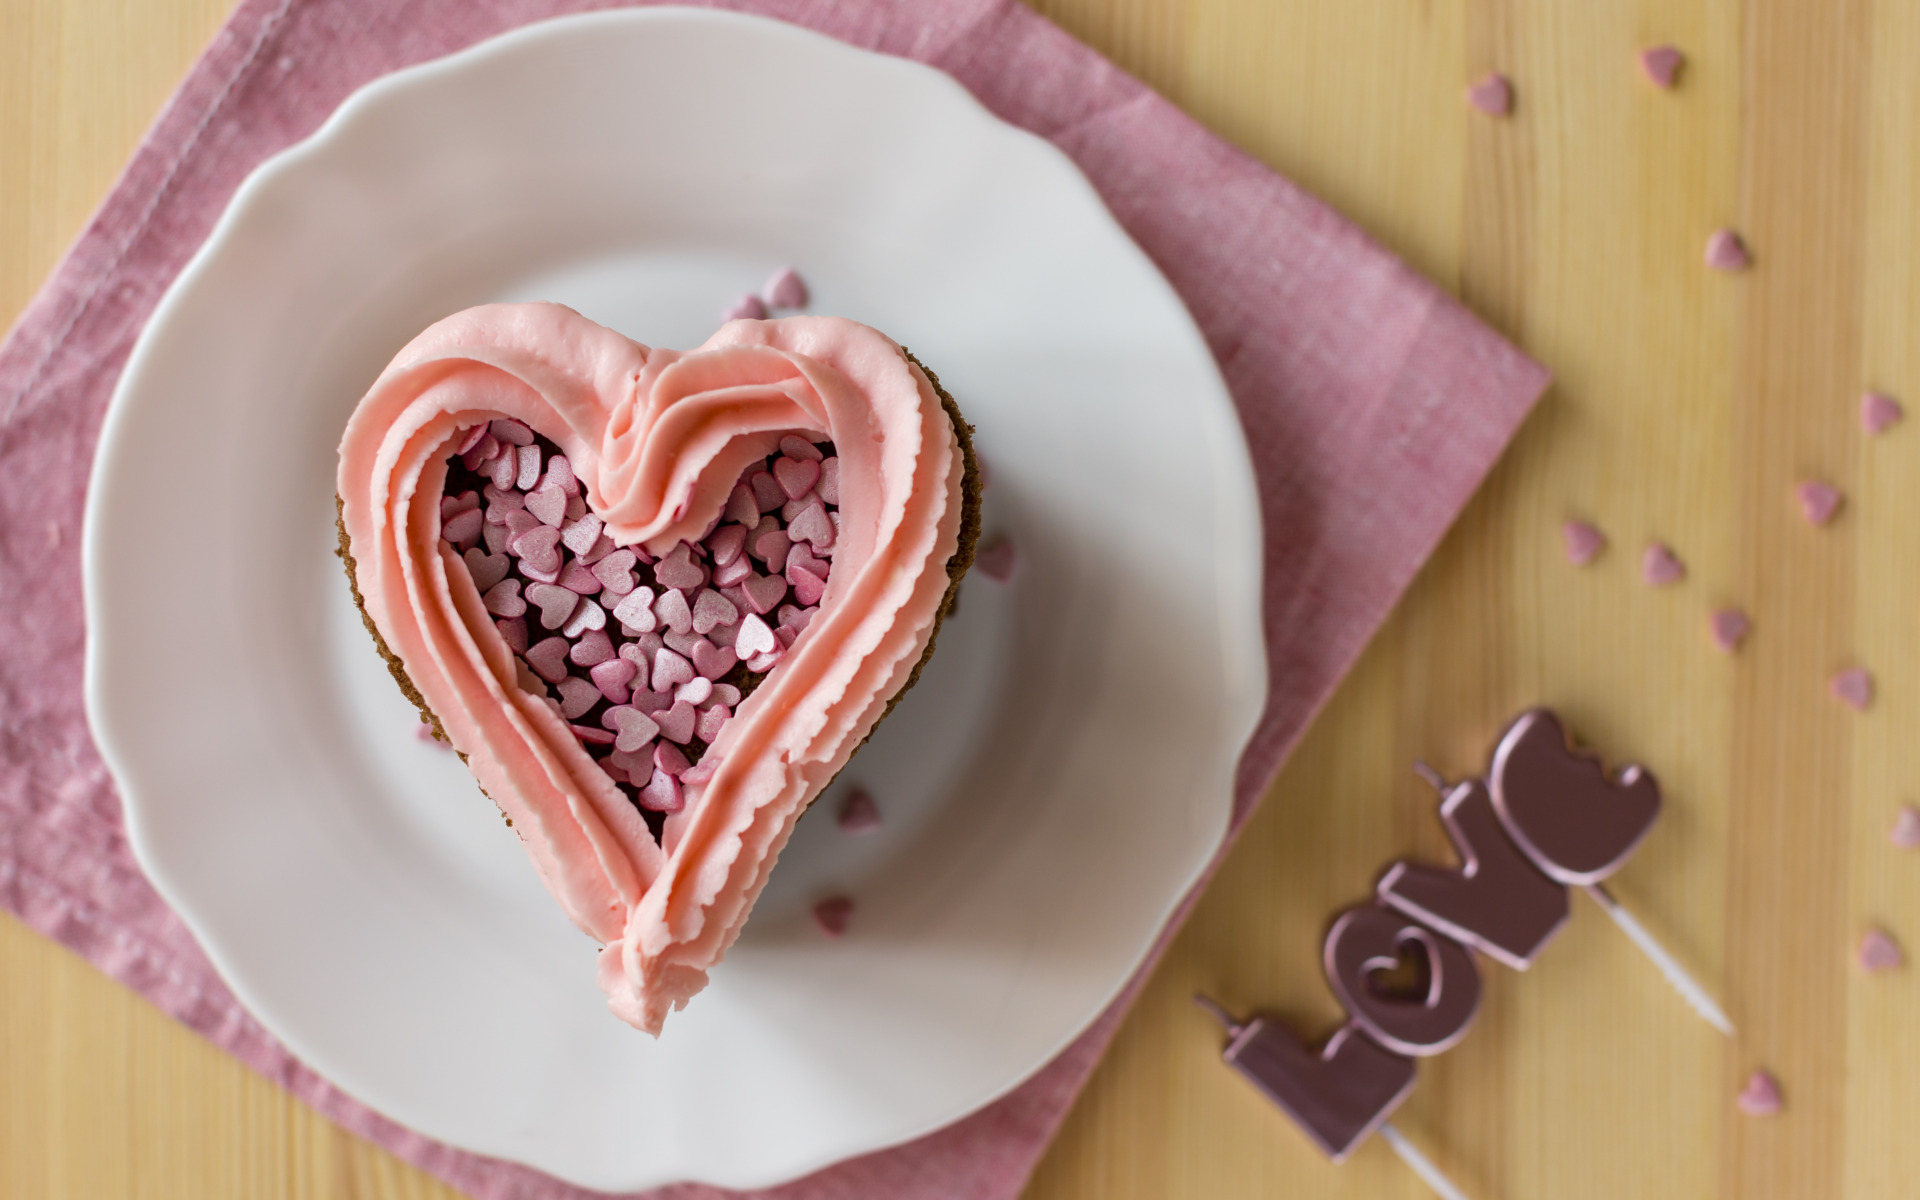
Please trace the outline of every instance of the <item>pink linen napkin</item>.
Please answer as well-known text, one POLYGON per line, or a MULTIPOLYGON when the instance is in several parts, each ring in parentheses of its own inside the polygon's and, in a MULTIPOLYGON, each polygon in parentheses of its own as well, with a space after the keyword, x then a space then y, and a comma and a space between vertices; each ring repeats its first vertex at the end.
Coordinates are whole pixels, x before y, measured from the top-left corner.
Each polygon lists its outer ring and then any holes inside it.
MULTIPOLYGON (((1546 373, 1316 200, 1210 134, 1164 100, 1014 0, 735 0, 726 6, 805 24, 854 45, 925 62, 952 74, 996 114, 1051 140, 1080 164, 1114 213, 1181 293, 1222 367, 1253 449, 1265 524, 1265 613, 1272 695, 1238 771, 1234 827, 1237 832, 1290 750, 1510 438, 1546 384, 1546 373)), ((105 204, 0 349, 0 679, 0 897, 11 910, 337 1121, 476 1197, 546 1200, 590 1195, 539 1172, 440 1145, 368 1111, 298 1062, 238 1005, 180 921, 153 892, 127 849, 116 792, 89 737, 82 705, 83 620, 78 536, 88 468, 108 397, 142 324, 251 168, 314 130, 349 92, 383 73, 456 50, 529 21, 606 5, 559 0, 245 0, 170 103, 105 204)), ((1065 1052, 1009 1095, 951 1127, 757 1195, 780 1200, 1003 1198, 1016 1196, 1194 897, 1190 896, 1127 991, 1065 1052)), ((706 1200, 732 1194, 696 1184, 653 1192, 654 1200, 706 1200)))

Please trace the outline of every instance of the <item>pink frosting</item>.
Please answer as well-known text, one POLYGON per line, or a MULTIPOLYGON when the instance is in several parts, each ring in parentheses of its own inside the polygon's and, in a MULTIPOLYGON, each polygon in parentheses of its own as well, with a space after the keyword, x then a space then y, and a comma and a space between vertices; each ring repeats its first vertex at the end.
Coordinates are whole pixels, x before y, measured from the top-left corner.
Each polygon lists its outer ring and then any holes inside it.
POLYGON ((799 815, 850 757, 917 664, 933 631, 961 521, 963 460, 956 434, 927 378, 888 337, 855 322, 823 317, 732 321, 694 352, 647 348, 556 304, 475 307, 434 324, 401 351, 358 405, 341 440, 338 491, 365 609, 486 792, 512 821, 545 882, 573 920, 603 944, 598 978, 616 1015, 652 1034, 697 991, 737 935, 799 815), (447 458, 469 426, 498 417, 518 418, 562 448, 614 542, 661 552, 712 528, 744 466, 772 454, 785 433, 832 439, 840 460, 840 535, 821 611, 707 751, 717 768, 655 840, 639 813, 581 746, 552 706, 518 687, 514 662, 460 559, 439 537, 447 458))

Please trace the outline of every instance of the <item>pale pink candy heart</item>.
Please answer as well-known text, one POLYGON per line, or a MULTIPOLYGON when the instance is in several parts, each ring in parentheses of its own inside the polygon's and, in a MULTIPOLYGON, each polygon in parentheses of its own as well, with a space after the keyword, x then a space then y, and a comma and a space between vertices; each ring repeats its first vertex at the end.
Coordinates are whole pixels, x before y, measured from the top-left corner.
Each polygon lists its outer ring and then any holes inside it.
POLYGON ((757 613, 746 617, 742 622, 734 649, 738 656, 750 657, 772 652, 778 644, 772 630, 757 613))
MULTIPOLYGON (((790 526, 793 520, 809 506, 822 503, 815 492, 810 491, 797 498, 785 502, 779 512, 780 521, 784 524, 790 526)), ((789 528, 789 537, 797 541, 793 536, 789 528)))
POLYGON ((504 554, 486 554, 476 547, 465 550, 463 558, 476 589, 484 594, 505 578, 510 567, 508 556, 504 554))
POLYGON ((1765 1070, 1756 1070, 1750 1076, 1736 1099, 1737 1106, 1746 1115, 1758 1117, 1776 1114, 1782 1109, 1782 1096, 1776 1080, 1765 1070))
POLYGON ((515 538, 511 544, 512 552, 535 570, 557 573, 562 565, 558 529, 541 525, 533 528, 515 538))
POLYGON ((726 520, 737 523, 744 528, 750 528, 758 523, 761 512, 753 491, 745 483, 735 486, 725 507, 723 516, 726 520))
POLYGON ((516 454, 503 453, 494 457, 483 472, 495 486, 503 489, 514 486, 518 471, 516 454))
POLYGON ((743 553, 735 556, 729 563, 714 568, 711 582, 716 588, 723 589, 730 588, 748 578, 753 572, 752 561, 748 555, 743 553))
POLYGON ((442 525, 442 536, 449 542, 463 548, 477 542, 481 535, 484 522, 484 514, 475 507, 456 514, 442 525))
POLYGON ((1901 808, 1889 833, 1889 840, 1895 847, 1909 850, 1920 848, 1920 810, 1911 805, 1906 805, 1901 808))
POLYGON ((540 678, 550 683, 556 683, 568 676, 567 658, 571 647, 564 637, 552 636, 532 645, 524 656, 527 663, 540 678))
POLYGON ((776 479, 769 471, 761 470, 749 475, 748 484, 753 494, 758 512, 763 514, 777 510, 784 504, 787 498, 776 479))
POLYGON ((820 463, 824 456, 818 445, 799 436, 790 434, 781 438, 776 446, 781 456, 796 460, 809 460, 820 463))
POLYGON ((696 707, 708 701, 712 691, 712 681, 704 676, 697 675, 694 679, 678 686, 673 693, 676 702, 684 701, 696 707))
POLYGON ((1466 95, 1469 103, 1478 110, 1489 115, 1506 116, 1513 108, 1513 90, 1511 82, 1504 76, 1498 73, 1489 73, 1468 87, 1466 95))
POLYGON ((694 668, 698 675, 709 680, 717 680, 726 675, 737 663, 737 653, 733 648, 721 647, 703 637, 693 645, 690 657, 694 668))
POLYGON ((542 473, 542 459, 540 447, 534 445, 523 445, 515 450, 516 464, 515 486, 524 492, 532 492, 542 473))
POLYGON ((743 319, 765 319, 768 314, 767 307, 759 296, 748 293, 743 294, 721 313, 721 320, 725 322, 743 319))
POLYGON ((1009 538, 1002 535, 990 539, 976 554, 974 565, 984 576, 996 582, 1005 583, 1011 579, 1017 567, 1017 547, 1009 538))
POLYGON ((488 496, 486 511, 486 519, 489 524, 508 524, 508 513, 525 510, 525 495, 517 491, 500 489, 488 484, 485 490, 488 496))
POLYGON ((676 545, 671 552, 657 563, 654 570, 655 578, 663 587, 690 591, 704 585, 706 581, 706 569, 692 559, 692 549, 684 541, 676 545))
MULTIPOLYGON (((742 613, 751 611, 752 604, 743 584, 739 586, 728 586, 717 589, 742 613)), ((725 642, 716 641, 716 644, 731 644, 730 640, 725 642)))
POLYGON ((576 521, 588 514, 584 499, 576 495, 572 495, 567 498, 564 514, 564 522, 576 521))
POLYGON ((812 491, 819 478, 821 467, 816 459, 796 459, 783 456, 773 460, 773 474, 786 500, 794 500, 812 491))
POLYGON ((616 550, 593 565, 592 573, 605 589, 623 595, 632 591, 635 585, 634 567, 638 560, 631 550, 616 550))
POLYGON ((495 625, 503 640, 514 654, 524 654, 529 644, 528 628, 523 617, 496 620, 495 625))
POLYGON ((749 671, 760 673, 768 672, 781 660, 783 648, 778 645, 776 636, 776 646, 774 650, 755 655, 745 661, 745 665, 749 671))
POLYGON ((1725 652, 1731 652, 1737 649, 1747 636, 1751 628, 1749 619, 1744 612, 1736 608, 1724 608, 1712 613, 1709 620, 1710 633, 1716 647, 1725 652))
POLYGON ((711 781, 720 764, 720 756, 709 751, 698 764, 691 767, 679 777, 683 786, 703 785, 711 781))
POLYGON ((693 704, 683 700, 675 700, 670 709, 655 715, 654 719, 658 724, 661 736, 676 743, 685 744, 692 738, 697 717, 693 704))
POLYGON ((1642 577, 1644 582, 1652 586, 1664 586, 1672 584, 1684 578, 1685 568, 1670 548, 1657 542, 1648 545, 1643 555, 1642 566, 1642 577))
POLYGON ((604 524, 596 514, 588 513, 580 518, 563 525, 562 544, 576 555, 585 555, 598 540, 604 524))
POLYGON ((724 705, 730 708, 737 708, 743 696, 738 688, 728 684, 716 683, 710 702, 724 705))
POLYGON ((823 505, 816 501, 805 508, 796 516, 787 531, 789 538, 796 542, 806 542, 817 549, 831 546, 834 541, 835 531, 823 505))
POLYGON ((757 615, 772 612, 786 595, 788 585, 786 580, 777 575, 760 576, 751 574, 742 586, 750 609, 757 615))
POLYGON ((559 529, 566 519, 566 494, 557 488, 543 487, 527 495, 526 509, 546 525, 559 529))
POLYGON ((649 746, 640 751, 629 753, 616 750, 603 761, 603 768, 613 768, 608 774, 617 779, 643 785, 652 773, 652 752, 649 746))
POLYGON ((654 594, 652 588, 642 586, 628 593, 614 608, 613 615, 631 634, 648 632, 657 628, 657 620, 652 609, 654 594))
POLYGON ((656 718, 670 709, 674 702, 670 693, 648 690, 644 691, 640 690, 637 679, 630 703, 633 707, 656 718))
POLYGON ((591 709, 602 700, 601 691, 588 679, 570 675, 558 682, 562 715, 569 721, 576 719, 591 709))
POLYGON ((575 737, 585 744, 611 746, 615 744, 615 736, 607 731, 577 724, 573 724, 569 726, 575 737))
POLYGON ((1870 390, 1862 396, 1860 408, 1860 424, 1869 435, 1878 436, 1902 419, 1903 411, 1900 405, 1891 397, 1870 390))
POLYGON ((546 473, 541 484, 542 488, 553 487, 571 496, 578 492, 579 485, 568 458, 563 455, 555 455, 548 460, 546 473))
POLYGON ((601 721, 603 726, 616 734, 615 747, 620 751, 631 754, 636 752, 657 736, 659 729, 653 718, 630 706, 614 706, 602 713, 601 721))
POLYGON ((634 640, 620 647, 619 652, 622 657, 632 659, 643 664, 650 663, 654 655, 664 644, 660 635, 652 632, 643 632, 633 635, 634 640))
POLYGON ((791 309, 804 307, 808 303, 809 291, 801 276, 791 267, 784 267, 777 271, 762 287, 761 296, 769 307, 791 309))
POLYGON ((679 812, 684 805, 684 797, 679 782, 656 767, 647 784, 639 790, 638 798, 641 806, 652 811, 673 814, 679 812))
POLYGON ((527 602, 520 596, 521 582, 517 580, 507 579, 490 588, 483 597, 483 604, 487 611, 499 617, 514 618, 523 616, 528 610, 527 602))
POLYGON ((530 427, 516 419, 502 418, 491 421, 490 431, 495 438, 518 447, 527 447, 534 443, 535 437, 530 427))
POLYGON ((590 668, 615 659, 615 650, 607 633, 602 630, 586 631, 573 645, 569 653, 569 659, 574 665, 590 668))
POLYGON ((564 564, 556 583, 580 595, 594 595, 601 591, 603 585, 594 572, 576 560, 568 560, 564 564))
MULTIPOLYGON (((580 561, 590 566, 595 564, 615 552, 615 545, 603 531, 596 539, 590 549, 580 554, 580 561)), ((642 561, 647 561, 644 556, 640 556, 642 561)))
POLYGON ((830 567, 828 561, 815 556, 808 544, 796 542, 790 551, 786 566, 788 572, 797 568, 823 579, 827 577, 830 567))
POLYGON ((665 645, 690 660, 694 645, 703 639, 689 628, 684 631, 668 629, 661 635, 665 645))
POLYGON ((736 560, 743 552, 748 529, 738 524, 728 524, 720 527, 706 542, 708 551, 716 567, 722 567, 736 560))
POLYGON ((594 600, 581 597, 577 608, 562 630, 563 635, 571 639, 579 638, 590 631, 604 630, 608 621, 605 610, 594 600))
POLYGON ((461 453, 462 464, 470 470, 476 470, 499 456, 502 451, 501 443, 489 435, 484 435, 469 449, 461 453))
POLYGON ((1738 234, 1731 230, 1722 228, 1712 233, 1707 242, 1703 257, 1706 265, 1715 270, 1734 272, 1746 269, 1751 264, 1751 255, 1738 234))
POLYGON ((775 636, 784 650, 790 648, 798 638, 800 632, 785 625, 776 625, 774 629, 775 636))
POLYGON ((702 589, 696 597, 691 614, 692 628, 697 634, 705 635, 711 632, 716 626, 737 623, 741 616, 737 608, 721 594, 711 589, 702 589))
POLYGON ((541 570, 526 560, 521 558, 517 565, 519 572, 532 582, 552 584, 557 584, 561 570, 557 567, 551 570, 541 570))
POLYGON ((1604 534, 1596 527, 1583 521, 1571 520, 1564 523, 1561 530, 1565 555, 1568 561, 1575 566, 1585 566, 1594 561, 1605 547, 1606 541, 1604 534))
POLYGON ((578 593, 551 583, 530 583, 525 590, 526 600, 541 609, 540 624, 548 630, 560 629, 573 614, 581 599, 578 593))
POLYGON ((656 692, 668 692, 680 684, 688 682, 697 674, 688 660, 674 650, 664 646, 654 654, 650 675, 650 688, 656 692))
POLYGON ((457 455, 463 455, 476 446, 489 433, 487 424, 483 423, 467 427, 461 440, 453 451, 457 455))
POLYGON ((689 769, 692 765, 680 748, 670 742, 662 741, 655 744, 653 755, 653 762, 655 767, 677 778, 689 769))
POLYGON ((790 535, 776 524, 762 531, 758 531, 750 540, 751 554, 762 561, 770 574, 778 574, 783 570, 792 545, 790 535))
POLYGON ((613 657, 592 666, 588 673, 594 685, 605 698, 617 705, 624 705, 630 700, 632 688, 640 669, 636 663, 623 658, 613 657))
POLYGON ((1673 88, 1679 67, 1685 62, 1683 54, 1670 44, 1645 48, 1639 55, 1639 64, 1644 75, 1654 85, 1663 89, 1673 88))
POLYGON ((715 703, 698 709, 698 718, 696 726, 696 734, 701 740, 710 744, 718 738, 720 731, 731 716, 731 711, 726 705, 715 703))
POLYGON ((654 604, 654 614, 662 624, 678 632, 686 633, 692 631, 694 619, 692 611, 687 602, 685 593, 670 586, 654 604))
POLYGON ((814 605, 819 603, 826 589, 826 579, 801 568, 790 566, 787 579, 793 588, 796 597, 805 605, 814 605))
POLYGON ((815 487, 815 491, 825 503, 837 506, 840 501, 838 489, 840 461, 836 456, 829 456, 821 463, 821 476, 815 487))
POLYGON ((826 936, 837 939, 844 936, 849 926, 853 907, 853 901, 843 894, 825 898, 815 903, 812 910, 815 923, 826 936))
POLYGON ((1796 495, 1804 519, 1812 525, 1823 526, 1832 520, 1840 505, 1842 498, 1841 493, 1831 485, 1818 481, 1804 481, 1797 486, 1796 495))
POLYGON ((489 554, 504 553, 508 550, 508 544, 511 538, 510 530, 504 524, 495 524, 489 523, 483 531, 483 539, 486 550, 489 554))
POLYGON ((1884 931, 1876 928, 1868 930, 1858 946, 1856 958, 1861 969, 1869 973, 1882 973, 1898 969, 1904 965, 1904 955, 1897 943, 1884 931))
POLYGON ((837 819, 838 827, 844 832, 851 834, 865 834, 877 831, 882 825, 881 814, 872 797, 864 789, 856 788, 848 793, 838 810, 837 819))
POLYGON ((1835 674, 1829 681, 1829 693, 1856 710, 1865 710, 1871 702, 1873 687, 1872 675, 1863 668, 1852 667, 1835 674))
POLYGON ((442 499, 440 510, 443 522, 459 513, 481 508, 480 494, 472 490, 468 490, 457 495, 445 495, 442 499))

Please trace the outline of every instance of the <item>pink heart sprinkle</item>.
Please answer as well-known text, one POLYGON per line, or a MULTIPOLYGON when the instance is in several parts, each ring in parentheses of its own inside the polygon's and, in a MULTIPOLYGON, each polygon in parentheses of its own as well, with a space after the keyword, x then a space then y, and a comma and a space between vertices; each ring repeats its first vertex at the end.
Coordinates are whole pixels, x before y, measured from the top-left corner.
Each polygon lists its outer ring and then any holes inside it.
POLYGON ((556 683, 568 676, 567 657, 571 646, 564 637, 551 636, 530 647, 524 656, 527 663, 540 678, 550 683, 556 683))
POLYGON ((587 679, 569 675, 558 682, 562 714, 569 722, 580 717, 601 701, 602 695, 599 689, 587 679))
POLYGON ((1900 968, 1904 963, 1904 955, 1897 943, 1886 933, 1879 929, 1870 929, 1862 938, 1857 951, 1857 961, 1862 970, 1868 973, 1883 973, 1900 968))
POLYGON ((659 742, 654 746, 653 761, 655 767, 677 778, 690 768, 691 764, 679 747, 670 742, 659 742))
POLYGON ((614 608, 613 615, 631 634, 648 632, 657 628, 657 620, 652 609, 654 594, 651 588, 642 586, 628 593, 614 608))
POLYGON ((761 296, 769 307, 791 309, 805 307, 809 298, 808 289, 801 277, 790 267, 783 267, 772 276, 763 287, 761 296))
POLYGON ((532 528, 518 537, 510 544, 514 554, 521 558, 526 566, 538 571, 557 573, 562 565, 562 559, 559 547, 559 529, 543 526, 532 528))
POLYGON ((463 455, 474 448, 489 432, 486 422, 466 428, 461 440, 454 450, 454 454, 463 455))
POLYGON ((577 555, 583 555, 590 550, 598 539, 604 524, 597 515, 589 513, 580 518, 563 525, 562 542, 568 550, 577 555))
POLYGON ((1888 837, 1895 847, 1909 850, 1920 848, 1920 810, 1911 805, 1906 805, 1900 809, 1888 837))
POLYGON ((976 554, 974 566, 986 577, 996 582, 1005 583, 1011 580, 1017 567, 1017 550, 1015 544, 1003 535, 990 540, 976 554))
POLYGON ((512 418, 501 418, 491 422, 490 431, 493 436, 503 442, 519 447, 531 446, 535 440, 532 430, 524 423, 512 418))
POLYGON ((541 488, 556 488, 570 496, 577 492, 579 485, 568 458, 562 455, 556 455, 548 460, 546 473, 541 488))
POLYGON ((744 548, 747 532, 744 526, 737 524, 728 524, 720 527, 706 542, 708 551, 716 567, 725 566, 740 556, 744 548))
POLYGON ((536 445, 522 445, 515 450, 517 471, 515 477, 515 484, 522 492, 532 492, 542 474, 541 449, 536 445))
POLYGON ((828 561, 814 555, 810 546, 805 543, 796 542, 790 551, 786 566, 788 571, 798 569, 823 579, 827 577, 830 567, 828 561))
POLYGON ((755 534, 751 540, 752 554, 766 564, 767 571, 771 574, 778 574, 783 571, 792 544, 788 533, 774 523, 769 529, 755 534))
POLYGON ((767 471, 761 470, 753 473, 748 480, 748 484, 752 491, 759 513, 763 514, 780 508, 787 498, 774 476, 767 471))
POLYGON ((790 566, 786 579, 792 586, 796 597, 805 605, 814 605, 819 603, 824 594, 827 585, 825 579, 801 568, 790 566))
POLYGON ((826 936, 836 939, 843 937, 848 928, 853 907, 852 900, 842 894, 822 899, 813 906, 812 913, 816 924, 826 936))
POLYGON ((630 754, 635 753, 658 735, 659 729, 654 719, 630 706, 615 706, 605 711, 601 718, 602 726, 616 734, 615 749, 630 754))
POLYGON ((714 568, 711 582, 717 589, 726 589, 742 582, 753 573, 752 560, 745 553, 736 555, 728 564, 714 568))
POLYGON ((711 704, 698 710, 698 719, 696 729, 697 737, 711 745, 718 738, 720 731, 731 716, 730 710, 725 704, 711 704))
POLYGON ((591 630, 584 633, 569 651, 569 660, 577 666, 590 668, 615 659, 615 651, 610 638, 603 630, 591 630))
POLYGON ((504 489, 513 486, 517 477, 517 457, 510 453, 504 453, 495 457, 487 467, 485 474, 496 487, 504 489))
POLYGON ((647 784, 639 790, 639 802, 642 807, 654 811, 670 814, 680 812, 685 802, 679 782, 656 767, 647 784))
MULTIPOLYGON (((615 552, 615 545, 603 531, 597 538, 590 549, 580 554, 580 559, 584 564, 593 565, 615 552)), ((642 554, 637 554, 638 561, 651 561, 642 554)))
POLYGON ((577 593, 556 584, 542 583, 531 583, 526 588, 526 600, 541 608, 540 622, 543 627, 550 630, 562 628, 582 599, 577 593))
POLYGON ((693 734, 697 716, 693 705, 683 700, 676 700, 670 709, 655 716, 661 736, 673 742, 684 744, 690 740, 693 734))
POLYGON ((516 541, 530 532, 542 527, 537 517, 530 513, 526 512, 523 505, 520 509, 509 509, 505 512, 503 521, 509 532, 511 540, 516 541))
POLYGON ((696 707, 696 709, 710 698, 713 685, 711 680, 697 675, 694 679, 678 686, 673 693, 676 702, 683 701, 696 707))
POLYGON ((742 586, 748 601, 748 606, 756 615, 772 612, 786 595, 788 585, 786 580, 777 575, 759 576, 749 576, 742 586))
POLYGON ((509 579, 497 584, 486 592, 483 598, 483 605, 487 611, 499 617, 514 618, 523 616, 528 610, 527 602, 520 596, 521 581, 509 579))
POLYGON ((1736 1099, 1737 1105, 1744 1114, 1756 1117, 1774 1115, 1782 1109, 1782 1096, 1776 1080, 1765 1070, 1755 1070, 1736 1099))
POLYGON ((1606 541, 1604 534, 1594 526, 1583 521, 1571 520, 1564 523, 1561 529, 1565 554, 1568 561, 1575 566, 1585 566, 1594 561, 1605 547, 1606 541))
POLYGON ((818 550, 833 546, 835 531, 823 505, 816 500, 801 511, 795 518, 787 531, 789 538, 795 542, 806 542, 818 550))
POLYGON ((508 557, 504 553, 488 555, 476 547, 465 551, 463 558, 476 589, 485 593, 505 578, 510 566, 508 557))
POLYGON ((731 493, 724 512, 725 519, 746 528, 758 523, 761 511, 752 489, 745 485, 736 485, 731 493))
POLYGON ((1872 700, 1873 682, 1870 673, 1862 667, 1852 667, 1838 673, 1829 680, 1829 693, 1856 710, 1865 710, 1872 700))
POLYGON ((667 630, 662 636, 665 645, 690 660, 693 646, 702 639, 689 628, 685 631, 667 630))
POLYGON ((685 633, 692 630, 694 618, 684 592, 670 588, 664 591, 654 607, 654 612, 659 621, 677 632, 685 633))
POLYGON ((606 612, 595 600, 581 597, 577 608, 562 630, 563 635, 571 639, 576 639, 591 631, 605 630, 607 622, 606 612))
POLYGON ((1751 256, 1738 234, 1729 229, 1722 228, 1711 234, 1706 244, 1703 261, 1709 268, 1730 272, 1745 270, 1750 265, 1751 256))
POLYGON ((627 704, 631 696, 631 689, 639 670, 637 664, 626 659, 613 657, 592 666, 588 673, 594 685, 605 698, 617 706, 627 704))
POLYGON ((782 648, 777 645, 774 650, 754 655, 745 661, 745 665, 749 671, 760 673, 769 671, 778 664, 782 655, 782 648))
POLYGON ((468 490, 457 495, 444 495, 441 504, 441 517, 444 521, 462 512, 482 507, 479 493, 472 490, 468 490))
POLYGON ((615 738, 612 733, 602 730, 576 724, 568 726, 577 739, 585 744, 611 746, 615 744, 615 738))
POLYGON ((1878 436, 1902 419, 1903 409, 1893 398, 1877 392, 1869 391, 1862 396, 1860 408, 1860 423, 1868 435, 1878 436))
POLYGON ((620 656, 643 662, 650 662, 653 656, 664 644, 660 635, 652 632, 644 632, 634 635, 634 640, 620 647, 620 656))
POLYGON ((772 630, 756 613, 743 619, 734 649, 737 655, 749 657, 773 651, 777 644, 772 630))
POLYGON ((1643 555, 1642 574, 1644 582, 1652 586, 1664 586, 1672 584, 1684 578, 1685 568, 1669 547, 1662 543, 1649 544, 1643 555))
POLYGON ((774 460, 773 474, 786 500, 794 500, 812 491, 819 478, 821 468, 819 462, 811 459, 796 459, 783 456, 774 460))
POLYGON ((702 589, 698 594, 692 609, 691 619, 693 631, 702 635, 708 634, 717 626, 737 623, 741 615, 733 604, 717 592, 710 589, 702 589))
POLYGON ((523 617, 498 620, 495 623, 496 629, 512 653, 523 655, 528 648, 529 638, 527 626, 523 617))
POLYGON ((565 493, 554 487, 543 487, 527 495, 525 508, 546 525, 559 528, 565 521, 567 497, 565 493))
POLYGON ((657 563, 654 570, 655 578, 663 587, 688 591, 698 588, 706 583, 706 572, 704 566, 692 560, 692 551, 686 542, 677 543, 672 551, 657 563))
POLYGON ((556 583, 578 594, 588 596, 596 594, 602 590, 602 584, 593 571, 576 560, 568 560, 564 564, 556 583))
POLYGON ((475 508, 460 512, 444 523, 442 529, 442 536, 449 542, 457 546, 471 545, 479 540, 484 522, 484 515, 479 509, 475 508))
POLYGON ((838 811, 837 824, 842 831, 851 834, 865 834, 877 831, 882 825, 881 815, 872 797, 864 789, 856 788, 847 794, 838 811))
POLYGON ((1467 88, 1467 99, 1473 107, 1486 114, 1496 116, 1505 116, 1511 111, 1513 104, 1513 90, 1511 82, 1504 76, 1498 73, 1489 73, 1467 88))
POLYGON ((1717 648, 1724 652, 1732 652, 1738 648, 1750 631, 1750 621, 1744 612, 1736 608, 1727 608, 1714 611, 1709 618, 1710 633, 1717 648))
POLYGON ((470 470, 476 470, 501 454, 502 446, 498 440, 488 435, 484 435, 468 449, 460 454, 463 465, 470 470))
POLYGON ((633 707, 655 718, 669 710, 674 702, 670 693, 649 690, 641 691, 637 678, 630 703, 633 707))
POLYGON ((724 705, 730 708, 738 708, 742 697, 738 688, 724 683, 715 683, 711 702, 724 705))
POLYGON ((650 673, 651 689, 656 692, 666 692, 694 678, 696 673, 687 659, 673 650, 664 646, 655 653, 650 673))
POLYGON ((743 294, 721 313, 722 323, 742 319, 764 319, 767 315, 767 307, 759 296, 750 293, 743 294))
POLYGON ((1824 526, 1833 518, 1841 502, 1841 493, 1830 485, 1817 481, 1807 481, 1797 485, 1796 494, 1804 519, 1814 526, 1824 526))
POLYGON ((1669 89, 1673 87, 1677 73, 1684 60, 1680 51, 1668 44, 1644 49, 1639 56, 1639 63, 1643 73, 1650 82, 1663 89, 1669 89))
POLYGON ((821 476, 815 487, 815 491, 825 503, 837 506, 840 501, 838 489, 839 477, 839 459, 835 456, 824 458, 821 467, 821 476))

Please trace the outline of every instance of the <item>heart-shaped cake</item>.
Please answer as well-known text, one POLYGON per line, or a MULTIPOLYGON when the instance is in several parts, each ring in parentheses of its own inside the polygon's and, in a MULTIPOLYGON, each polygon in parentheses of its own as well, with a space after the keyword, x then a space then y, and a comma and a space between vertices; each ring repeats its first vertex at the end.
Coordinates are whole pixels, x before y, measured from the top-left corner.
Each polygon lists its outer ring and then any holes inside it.
POLYGON ((876 329, 825 316, 731 321, 696 351, 650 349, 556 304, 475 307, 434 324, 400 352, 357 406, 341 441, 338 486, 340 550, 356 600, 390 670, 436 735, 452 745, 521 838, 545 883, 575 923, 602 943, 598 978, 616 1015, 652 1034, 697 991, 738 934, 797 820, 919 674, 978 540, 980 480, 965 421, 934 375, 876 329))

